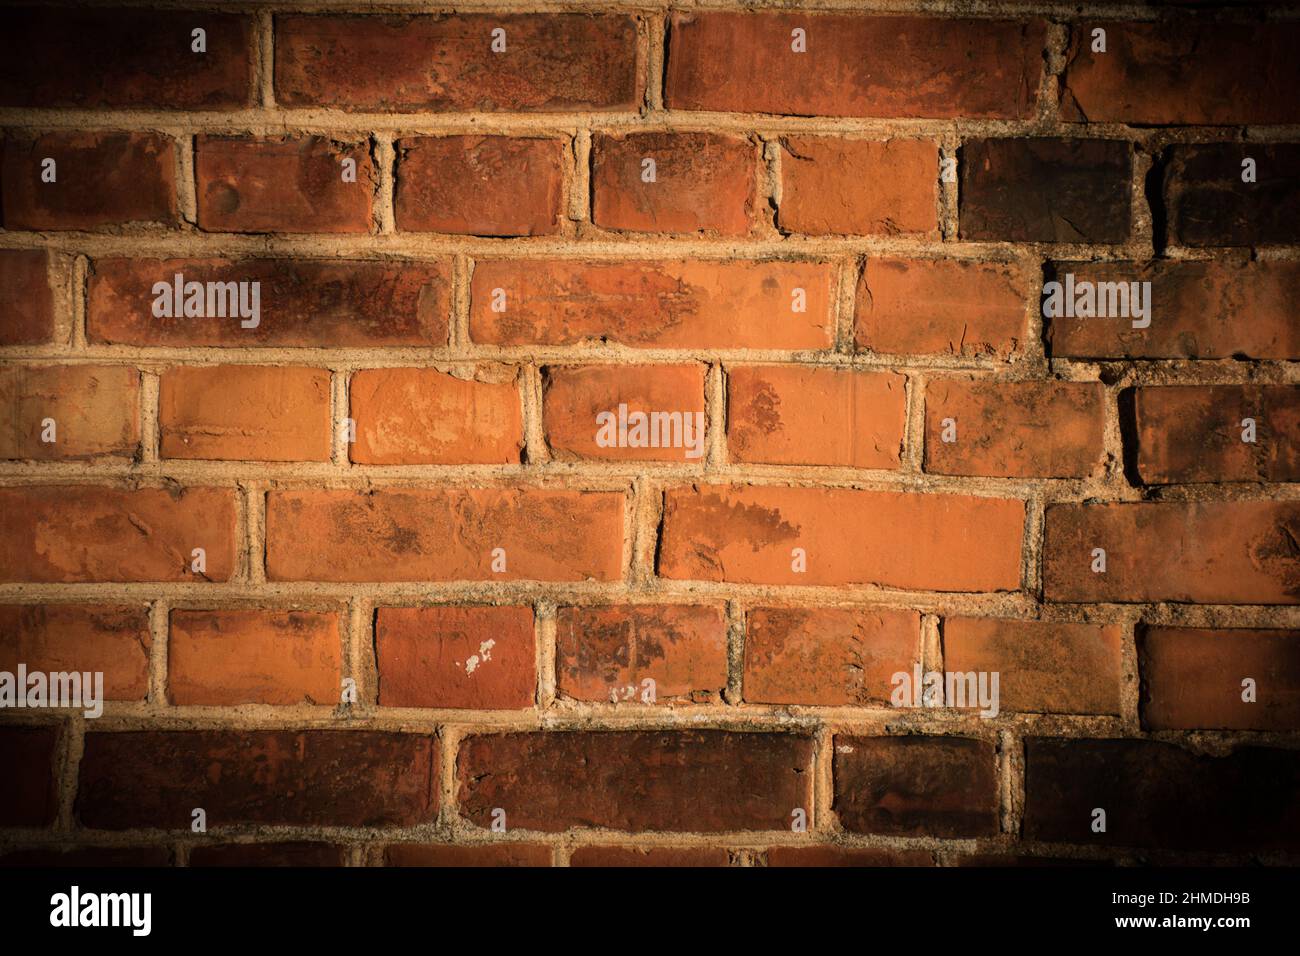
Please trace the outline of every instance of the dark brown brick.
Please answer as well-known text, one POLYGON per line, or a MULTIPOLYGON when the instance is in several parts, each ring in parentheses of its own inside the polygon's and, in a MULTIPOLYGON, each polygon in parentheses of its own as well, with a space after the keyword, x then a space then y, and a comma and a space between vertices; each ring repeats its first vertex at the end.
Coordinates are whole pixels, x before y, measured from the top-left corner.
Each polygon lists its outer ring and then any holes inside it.
POLYGON ((859 848, 846 848, 827 846, 795 847, 783 846, 770 848, 767 852, 767 866, 772 867, 839 867, 934 866, 934 858, 929 850, 859 848))
POLYGON ((346 865, 346 849, 340 846, 315 842, 283 842, 255 844, 225 844, 195 847, 189 854, 189 867, 337 867, 346 865))
POLYGON ((57 801, 54 776, 57 757, 58 729, 50 726, 33 727, 12 726, 0 728, 0 765, 6 769, 0 777, 0 827, 38 827, 52 824, 57 812, 57 801))
POLYGON ((46 846, 21 848, 0 854, 0 867, 77 868, 167 867, 172 863, 172 852, 165 846, 133 847, 105 846, 46 846))
POLYGON ((430 844, 394 844, 387 847, 384 854, 384 861, 387 866, 416 867, 548 867, 552 865, 553 850, 548 846, 536 844, 498 843, 461 846, 430 844))
POLYGON ((729 859, 727 851, 721 848, 646 848, 594 846, 575 849, 570 858, 570 867, 724 867, 728 865, 729 859))
POLYGON ((49 279, 49 255, 43 250, 1 250, 0 255, 0 346, 43 344, 49 342, 53 335, 53 294, 49 279))
POLYGON ((1038 242, 1119 243, 1128 239, 1130 226, 1130 184, 1131 146, 1119 140, 1045 139, 994 139, 969 141, 960 148, 960 236, 964 239, 1038 242))
POLYGON ((836 735, 834 743, 835 798, 833 808, 845 828, 853 832, 958 838, 996 835, 999 818, 995 751, 990 743, 966 738, 929 736, 861 737, 836 735))
POLYGON ((1170 242, 1193 247, 1217 247, 1291 244, 1300 241, 1300 144, 1222 144, 1177 145, 1167 150, 1163 192, 1170 242), (1256 160, 1256 183, 1242 182, 1244 159, 1256 160))

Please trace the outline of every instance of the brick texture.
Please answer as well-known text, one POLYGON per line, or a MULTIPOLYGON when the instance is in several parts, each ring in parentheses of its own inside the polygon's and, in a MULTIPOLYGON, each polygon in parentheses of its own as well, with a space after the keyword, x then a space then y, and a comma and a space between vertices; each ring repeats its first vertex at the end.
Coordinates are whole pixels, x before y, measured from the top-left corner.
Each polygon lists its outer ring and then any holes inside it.
POLYGON ((1300 99, 1300 4, 1290 1, 747 3, 247 2, 21 0, 0 13, 0 866, 747 867, 1278 865, 1300 864, 1300 99), (19 673, 56 689, 103 674, 103 701, 30 698, 19 673))

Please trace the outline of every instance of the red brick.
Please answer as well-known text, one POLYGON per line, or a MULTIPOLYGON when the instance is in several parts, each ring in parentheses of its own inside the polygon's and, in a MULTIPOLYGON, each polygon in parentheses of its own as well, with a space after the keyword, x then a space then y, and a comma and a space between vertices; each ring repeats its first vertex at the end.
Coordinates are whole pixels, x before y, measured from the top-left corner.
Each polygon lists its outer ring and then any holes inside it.
POLYGON ((1151 322, 1148 328, 1134 329, 1130 318, 1053 318, 1046 320, 1048 349, 1052 357, 1183 359, 1223 359, 1230 358, 1287 359, 1300 357, 1300 327, 1294 322, 1292 304, 1300 298, 1300 263, 1281 261, 1230 262, 1210 261, 1165 260, 1142 263, 1055 263, 1056 274, 1073 273, 1077 282, 1150 282, 1151 322))
POLYGON ((650 132, 623 135, 595 134, 592 143, 592 222, 604 228, 639 232, 700 233, 740 236, 750 232, 756 201, 756 166, 759 154, 756 145, 743 137, 703 132, 650 132), (645 182, 645 159, 654 160, 654 182, 645 182))
POLYGON ((558 232, 562 200, 562 165, 566 144, 560 140, 514 138, 502 136, 459 136, 455 137, 417 137, 399 140, 394 204, 397 227, 402 230, 492 236, 550 235, 558 232))
POLYGON ((1207 125, 1300 124, 1300 102, 1288 92, 1300 86, 1300 65, 1293 53, 1300 45, 1300 25, 1293 22, 1227 23, 1220 19, 1199 21, 1169 19, 1158 23, 1085 21, 1071 25, 1071 37, 1060 94, 1062 115, 1069 122, 1125 123, 1139 125, 1207 125), (1105 31, 1106 52, 1092 52, 1093 32, 1099 28, 1105 31))
POLYGON ((1099 474, 1105 465, 1104 430, 1105 426, 1104 391, 1102 384, 1057 381, 1005 382, 933 378, 926 385, 925 471, 940 474, 1046 478, 1088 477, 1099 474), (950 419, 955 426, 956 441, 944 442, 945 423, 950 419))
POLYGON ((76 809, 81 824, 91 829, 119 830, 142 828, 189 831, 194 807, 206 810, 208 830, 245 824, 372 827, 430 824, 438 810, 438 761, 433 737, 372 731, 211 731, 94 732, 86 734, 76 809))
POLYGON ((1300 388, 1293 386, 1167 386, 1136 389, 1134 402, 1137 431, 1137 466, 1144 484, 1239 481, 1286 482, 1300 480, 1300 449, 1294 442, 1300 431, 1300 388), (1242 422, 1248 417, 1255 421, 1255 443, 1244 442, 1242 422))
POLYGON ((1170 146, 1162 157, 1163 181, 1161 197, 1167 223, 1167 237, 1169 244, 1192 247, 1227 247, 1290 246, 1300 242, 1300 143, 1207 143, 1170 146), (1249 158, 1256 163, 1256 181, 1248 184, 1241 182, 1244 161, 1249 158))
POLYGON ((160 451, 163 458, 225 460, 328 461, 332 444, 330 403, 331 379, 329 370, 312 368, 241 366, 172 367, 161 372, 159 388, 160 451))
POLYGON ((373 198, 378 176, 373 164, 368 141, 335 141, 319 135, 287 135, 276 137, 252 137, 201 135, 196 137, 195 154, 199 226, 202 230, 250 233, 365 233, 371 231, 373 198), (343 181, 343 161, 350 158, 356 163, 356 182, 343 181))
POLYGON ((124 8, 33 7, 7 10, 0 16, 0 105, 26 107, 233 109, 248 105, 251 99, 253 18, 220 12, 124 8), (192 31, 197 27, 206 30, 206 53, 193 53, 192 31))
POLYGON ((991 836, 998 832, 999 810, 995 751, 989 742, 967 738, 931 736, 863 737, 837 735, 834 740, 834 764, 835 794, 833 808, 844 828, 852 832, 952 838, 991 836))
POLYGON ((870 867, 893 866, 926 867, 935 865, 931 852, 927 850, 868 848, 859 849, 828 846, 816 846, 800 847, 783 846, 770 848, 767 852, 767 866, 772 867, 870 867))
POLYGON ((295 704, 338 705, 341 693, 342 663, 338 613, 328 612, 244 610, 173 610, 168 658, 168 685, 170 702, 180 705, 234 706, 244 704, 290 705, 295 704))
POLYGON ((701 485, 667 490, 658 572, 665 578, 746 583, 819 585, 876 584, 884 587, 957 591, 1016 590, 1019 586, 1024 507, 1021 501, 961 496, 800 487, 701 485), (806 551, 807 571, 797 572, 792 569, 794 547, 806 551))
POLYGON ((0 827, 42 827, 53 823, 58 811, 54 774, 57 760, 58 728, 51 726, 0 726, 0 762, 7 770, 0 778, 0 827))
POLYGON ((774 464, 816 464, 863 468, 898 468, 905 426, 905 376, 889 372, 881 373, 844 368, 785 366, 731 366, 727 373, 727 437, 732 460, 774 464))
POLYGON ((20 136, 10 130, 3 143, 3 222, 7 230, 87 230, 106 226, 135 223, 178 224, 176 188, 176 161, 173 140, 160 134, 72 131, 20 136), (55 182, 42 181, 42 163, 48 158, 55 160, 55 182))
POLYGON ((0 458, 45 460, 135 455, 140 437, 138 408, 141 378, 137 369, 124 366, 29 366, 11 365, 0 368, 0 406, 6 409, 10 418, 0 429, 0 458), (46 419, 53 419, 55 442, 43 441, 46 419))
POLYGON ((831 345, 832 266, 823 263, 726 261, 659 262, 487 261, 476 262, 471 287, 470 337, 477 343, 500 345, 544 344, 567 345, 596 340, 643 348, 716 348, 825 349, 831 345), (493 312, 493 296, 498 288, 504 295, 505 312, 493 312), (803 289, 807 308, 796 313, 796 292, 803 289))
POLYGON ((646 679, 653 681, 656 702, 681 697, 698 704, 718 701, 727 682, 727 624, 721 606, 643 605, 598 607, 563 607, 558 610, 556 626, 556 656, 557 690, 561 697, 582 701, 647 703, 642 696, 646 679))
POLYGON ((275 85, 277 102, 288 107, 319 106, 387 112, 634 110, 642 98, 636 20, 623 14, 504 14, 492 13, 425 16, 280 16, 276 17, 275 85), (506 30, 506 52, 491 52, 493 29, 506 30))
POLYGON ((45 250, 13 250, 0 250, 0 346, 45 344, 53 338, 53 292, 49 279, 49 256, 45 250))
POLYGON ((369 464, 519 464, 523 442, 522 408, 515 367, 478 367, 469 378, 431 368, 391 368, 360 370, 352 376, 349 392, 357 439, 350 447, 351 461, 369 464))
POLYGON ((1030 298, 1030 278, 1020 265, 1013 263, 883 258, 868 260, 857 287, 855 333, 857 348, 883 354, 947 354, 963 356, 989 356, 1005 360, 1020 351, 1027 340, 1026 305, 1030 298))
POLYGON ((665 97, 668 108, 724 111, 894 118, 1031 118, 1035 110, 1045 35, 1044 22, 806 13, 679 12, 671 15, 665 97), (806 30, 807 53, 792 52, 792 30, 806 30))
POLYGON ((744 660, 744 700, 751 703, 846 706, 888 705, 894 673, 903 672, 910 675, 920 659, 920 622, 918 613, 864 608, 772 608, 755 608, 747 611, 744 660))
POLYGON ((377 489, 365 493, 342 490, 271 491, 267 503, 267 573, 271 580, 279 581, 582 580, 616 581, 622 573, 622 534, 625 497, 621 492, 592 492, 530 488, 377 489), (494 549, 504 549, 507 571, 493 573, 494 549))
POLYGON ((702 463, 706 451, 705 436, 706 426, 704 397, 706 366, 698 364, 673 366, 548 366, 543 373, 543 421, 552 455, 560 459, 652 460, 702 463), (625 435, 620 435, 620 405, 627 405, 628 427, 625 435), (637 429, 636 413, 648 416, 642 429, 637 429), (676 415, 676 419, 654 418, 655 414, 676 415), (630 447, 633 441, 647 447, 630 447))
POLYGON ((675 848, 656 847, 650 848, 599 846, 575 848, 570 858, 570 867, 724 867, 729 865, 729 858, 726 849, 709 847, 675 848))
POLYGON ((967 240, 1074 243, 1117 243, 1126 241, 1130 235, 1132 145, 1125 141, 1093 139, 1004 138, 967 140, 959 150, 959 238, 967 240))
POLYGON ((143 701, 148 691, 151 638, 147 610, 142 606, 51 605, 0 605, 0 670, 15 673, 19 663, 25 663, 29 670, 49 673, 86 672, 103 674, 103 699, 143 701))
POLYGON ((555 832, 581 826, 626 831, 718 832, 736 830, 781 830, 789 827, 793 809, 812 809, 812 739, 791 734, 708 731, 515 732, 471 737, 462 742, 457 760, 458 790, 462 815, 481 828, 491 825, 493 809, 504 809, 507 828, 555 832))
POLYGON ((999 707, 1004 712, 1119 715, 1121 711, 1122 640, 1121 627, 1063 622, 957 618, 947 618, 943 625, 944 671, 956 673, 999 672, 999 707))
POLYGON ((168 847, 75 846, 47 846, 20 848, 0 854, 0 867, 69 868, 79 868, 166 867, 171 865, 173 857, 168 847))
POLYGON ((548 846, 512 842, 463 846, 424 844, 393 844, 386 848, 384 858, 387 866, 418 867, 548 867, 552 865, 553 850, 548 846))
POLYGON ((110 258, 93 261, 89 282, 88 337, 93 343, 147 346, 242 346, 356 347, 402 345, 439 346, 447 344, 450 303, 450 267, 437 263, 364 262, 355 260, 199 259, 136 259, 110 258), (256 326, 244 327, 253 318, 189 317, 160 318, 153 315, 156 282, 172 287, 179 273, 185 283, 259 282, 260 306, 256 326))
POLYGON ((0 581, 69 582, 225 581, 231 577, 235 559, 235 514, 233 490, 197 487, 176 491, 146 488, 132 490, 88 485, 46 486, 0 488, 0 581), (191 571, 195 547, 206 551, 206 571, 201 574, 191 571))
POLYGON ((781 230, 794 233, 847 235, 898 234, 938 235, 938 147, 934 142, 921 140, 864 141, 821 137, 791 137, 782 139, 781 176, 782 189, 777 220, 781 230))
POLYGON ((1146 630, 1139 643, 1139 667, 1143 681, 1142 725, 1149 730, 1184 730, 1217 729, 1274 731, 1285 732, 1300 728, 1300 630, 1208 629, 1153 627, 1146 630), (1245 678, 1255 681, 1255 702, 1243 701, 1245 678))
POLYGON ((1300 604, 1300 568, 1295 541, 1300 540, 1300 501, 1172 501, 1086 505, 1051 505, 1046 510, 1043 575, 1045 596, 1050 601, 1152 602, 1163 601, 1203 603, 1300 604), (1092 572, 1094 548, 1106 550, 1106 573, 1092 572))
POLYGON ((981 868, 998 867, 1007 868, 1030 867, 1072 867, 1108 866, 1113 865, 1111 861, 1074 858, 1004 854, 993 853, 964 855, 950 858, 946 865, 954 867, 970 867, 981 868))
POLYGON ((1254 849, 1300 848, 1300 750, 1240 747, 1223 756, 1200 755, 1166 742, 1132 739, 1098 740, 1064 740, 1031 738, 1026 741, 1024 836, 1031 840, 1077 844, 1243 851, 1254 849), (1106 831, 1092 832, 1095 808, 1106 810, 1106 831))
POLYGON ((237 843, 194 847, 190 852, 188 865, 192 867, 338 867, 346 865, 346 849, 340 846, 315 842, 278 842, 257 844, 237 843))
POLYGON ((475 709, 522 709, 534 706, 537 684, 533 611, 530 607, 494 606, 439 606, 420 608, 380 608, 375 626, 380 706, 475 709))

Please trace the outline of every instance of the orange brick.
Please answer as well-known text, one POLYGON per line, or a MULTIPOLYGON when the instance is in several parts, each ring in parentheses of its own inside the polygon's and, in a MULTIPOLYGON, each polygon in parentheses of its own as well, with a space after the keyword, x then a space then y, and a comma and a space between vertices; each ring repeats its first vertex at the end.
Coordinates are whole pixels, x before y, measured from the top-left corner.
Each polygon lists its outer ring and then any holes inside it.
POLYGON ((141 377, 136 369, 124 366, 11 366, 0 367, 0 407, 7 410, 9 418, 0 429, 0 459, 52 459, 85 458, 108 455, 131 456, 137 452, 140 437, 138 408, 141 377), (52 421, 53 433, 47 432, 47 420, 52 421), (55 440, 48 442, 43 439, 49 434, 55 440))
POLYGON ((717 701, 727 682, 727 626, 721 606, 645 605, 600 607, 563 607, 558 610, 556 628, 557 689, 562 696, 581 701, 651 703, 643 697, 647 679, 654 682, 654 700, 686 698, 695 703, 717 701))
POLYGON ((718 348, 825 349, 831 345, 832 267, 825 263, 724 261, 720 262, 597 262, 487 260, 476 263, 471 286, 470 336, 476 343, 500 345, 565 345, 596 341, 607 341, 639 348, 718 348))
POLYGON ((1099 474, 1105 462, 1103 388, 1100 383, 1078 383, 1057 381, 1000 383, 988 381, 934 378, 926 386, 925 470, 940 474, 1054 478, 1083 477, 1099 474))
POLYGON ((0 670, 15 674, 18 663, 25 663, 29 671, 102 673, 104 699, 138 701, 147 696, 151 639, 147 610, 142 606, 51 605, 0 605, 0 670))
POLYGON ((311 704, 334 707, 341 699, 341 642, 337 612, 242 610, 202 611, 176 610, 171 613, 171 631, 168 656, 170 701, 176 705, 311 704))
POLYGON ((757 148, 751 141, 737 136, 697 132, 654 132, 623 135, 597 134, 592 142, 592 222, 604 228, 641 232, 704 233, 737 236, 749 233, 756 201, 757 148), (647 160, 653 162, 653 179, 648 182, 647 160))
POLYGON ((888 705, 893 688, 892 677, 896 672, 911 674, 920 657, 920 621, 918 613, 886 610, 835 608, 754 608, 747 613, 744 664, 744 700, 750 703, 817 705, 888 705))
POLYGON ((160 375, 159 414, 163 458, 284 461, 329 460, 332 441, 330 413, 330 373, 322 368, 231 366, 173 367, 160 375))
POLYGON ((704 411, 704 364, 674 366, 628 366, 546 367, 543 380, 543 404, 544 424, 551 449, 558 459, 584 458, 702 462, 706 449, 706 421, 704 411))
POLYGON ((785 366, 740 366, 727 369, 727 436, 732 460, 776 464, 814 464, 887 469, 898 467, 905 425, 905 376, 893 373, 878 373, 845 368, 785 366))
POLYGON ((534 705, 537 685, 533 609, 526 607, 501 606, 439 606, 420 608, 380 608, 376 620, 376 648, 379 678, 380 706, 473 709, 524 709, 534 705))
POLYGON ((504 367, 478 369, 475 377, 467 378, 430 368, 391 368, 364 370, 354 373, 350 385, 351 415, 356 425, 356 442, 351 445, 351 461, 370 464, 493 464, 518 463, 523 442, 522 410, 516 368, 504 367))
POLYGON ((895 140, 880 142, 804 136, 784 138, 781 168, 782 189, 777 222, 783 231, 816 235, 936 234, 938 226, 938 147, 933 141, 895 140))

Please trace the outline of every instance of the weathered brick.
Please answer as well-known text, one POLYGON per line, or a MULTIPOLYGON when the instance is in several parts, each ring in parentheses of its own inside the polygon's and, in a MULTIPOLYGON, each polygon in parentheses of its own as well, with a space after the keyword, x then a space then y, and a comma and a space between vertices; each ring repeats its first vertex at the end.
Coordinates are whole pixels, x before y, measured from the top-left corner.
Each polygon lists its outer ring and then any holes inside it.
POLYGON ((1281 482, 1300 480, 1300 449, 1294 442, 1300 434, 1300 386, 1173 386, 1136 388, 1134 402, 1137 436, 1137 466, 1144 484, 1191 482, 1256 481, 1281 482), (1253 436, 1243 424, 1247 418, 1254 422, 1253 436))
POLYGON ((946 838, 990 837, 998 832, 999 810, 994 747, 988 742, 968 738, 928 736, 866 737, 835 735, 834 744, 835 813, 848 831, 903 836, 928 836, 946 838))
POLYGON ((19 848, 0 854, 0 867, 67 868, 79 868, 166 867, 172 864, 172 854, 168 847, 160 846, 146 847, 100 846, 45 846, 19 848))
POLYGON ((331 375, 327 369, 290 367, 228 365, 224 366, 172 367, 161 372, 159 382, 159 405, 160 453, 163 458, 230 460, 299 461, 328 461, 331 448, 331 375))
POLYGON ((592 492, 530 488, 458 488, 436 489, 389 488, 362 492, 339 490, 271 491, 267 500, 267 574, 272 581, 368 581, 499 580, 611 581, 621 575, 624 495, 620 492, 592 492), (506 571, 493 571, 493 563, 503 558, 506 571))
POLYGON ((543 371, 543 421, 549 446, 557 459, 651 460, 702 463, 705 451, 705 364, 658 366, 605 365, 593 366, 547 366, 543 371), (622 405, 627 405, 627 430, 623 433, 622 405), (640 415, 646 417, 639 428, 640 415))
POLYGON ((855 344, 860 349, 886 354, 944 354, 1008 358, 1019 351, 1027 340, 1026 305, 1030 298, 1030 280, 1023 267, 1013 263, 881 258, 868 260, 858 283, 856 299, 855 344))
POLYGON ((143 606, 49 605, 0 605, 0 671, 15 673, 19 663, 25 663, 28 670, 48 673, 75 672, 103 673, 103 700, 144 700, 148 690, 151 639, 147 611, 143 606))
POLYGON ((1046 508, 1043 573, 1045 597, 1050 601, 1079 602, 1097 601, 1122 603, 1161 601, 1256 604, 1300 604, 1300 568, 1295 541, 1300 540, 1300 503, 1285 501, 1172 501, 1084 505, 1060 504, 1046 508), (1106 572, 1093 572, 1095 548, 1105 550, 1106 572))
POLYGON ((1220 359, 1233 358, 1286 359, 1300 357, 1300 327, 1292 321, 1292 304, 1300 298, 1300 263, 1285 261, 1226 262, 1216 261, 1158 260, 1143 262, 1054 263, 1056 275, 1073 274, 1076 282, 1150 282, 1150 326, 1134 329, 1130 316, 1046 318, 1048 351, 1052 357, 1182 359, 1220 359))
POLYGON ((897 469, 904 436, 906 395, 904 375, 842 368, 774 366, 729 366, 727 377, 727 438, 732 460, 776 464, 816 464, 863 468, 897 469))
POLYGON ((1026 743, 1026 786, 1024 832, 1027 839, 1066 843, 1237 851, 1300 846, 1300 751, 1243 746, 1224 756, 1198 755, 1169 743, 1147 740, 1062 740, 1030 738, 1026 743), (1105 832, 1093 832, 1094 810, 1106 811, 1105 832))
POLYGON ((1300 144, 1218 143, 1173 146, 1167 151, 1162 194, 1171 243, 1193 247, 1251 246, 1300 243, 1300 144), (1255 160, 1255 182, 1243 182, 1245 159, 1255 160))
POLYGON ((93 829, 116 830, 142 828, 190 831, 192 809, 204 808, 209 830, 243 824, 376 827, 431 823, 438 805, 438 761, 433 737, 372 731, 143 731, 87 733, 81 762, 76 812, 81 825, 93 829))
POLYGON ((173 140, 160 134, 74 131, 29 135, 8 131, 3 142, 2 201, 4 227, 9 230, 89 230, 107 226, 137 223, 177 224, 179 216, 176 189, 176 161, 173 140), (54 159, 55 182, 43 181, 45 159, 54 159))
POLYGON ((1016 590, 1019 586, 1024 507, 1022 501, 975 497, 802 487, 701 485, 667 490, 658 569, 664 578, 749 583, 819 585, 876 584, 886 587, 958 591, 1016 590), (805 551, 807 571, 797 571, 795 548, 805 551))
POLYGON ((804 847, 782 846, 769 848, 766 855, 768 867, 867 867, 898 866, 927 867, 935 865, 931 851, 887 848, 845 848, 830 846, 812 846, 804 847))
POLYGON ((0 827, 43 827, 54 822, 58 806, 54 780, 59 730, 52 726, 0 726, 0 762, 7 770, 0 778, 0 827))
POLYGON ((402 230, 492 236, 550 235, 558 232, 562 197, 562 165, 565 145, 561 140, 516 138, 501 136, 461 136, 457 137, 417 137, 399 140, 394 202, 397 227, 402 230))
POLYGON ((219 581, 229 580, 235 562, 235 511, 233 490, 196 487, 175 491, 147 488, 131 490, 87 485, 63 486, 0 487, 0 581, 57 582, 219 581), (192 571, 194 548, 204 548, 206 568, 202 573, 192 571))
POLYGON ((0 458, 47 460, 135 455, 140 437, 138 406, 140 390, 140 373, 132 367, 79 365, 57 366, 10 365, 0 368, 0 406, 8 411, 9 419, 0 426, 0 458), (53 420, 53 433, 47 431, 47 422, 53 420))
POLYGON ((910 674, 920 659, 920 621, 917 613, 865 608, 771 608, 752 608, 746 615, 743 698, 750 703, 850 706, 885 705, 890 701, 893 674, 900 672, 910 674))
POLYGON ((970 240, 998 240, 1031 242, 1118 243, 1129 239, 1132 146, 1124 141, 1034 138, 969 140, 959 150, 960 182, 960 238, 970 240))
POLYGON ((392 844, 385 849, 384 861, 387 866, 417 867, 548 867, 552 865, 553 850, 548 846, 512 842, 463 846, 428 844, 392 844))
POLYGON ((682 11, 671 14, 665 96, 668 108, 807 115, 862 116, 889 118, 948 118, 963 117, 1029 119, 1035 110, 1045 35, 1044 22, 791 12, 682 11), (794 53, 792 30, 805 30, 807 53, 794 53))
POLYGON ((470 336, 477 343, 499 345, 545 344, 564 345, 601 340, 641 348, 716 348, 825 349, 831 345, 832 325, 830 314, 833 271, 829 264, 805 262, 696 261, 692 262, 595 262, 486 260, 475 264, 471 288, 470 336), (802 296, 805 308, 796 311, 802 296))
POLYGON ((782 139, 781 178, 782 189, 776 222, 783 231, 820 235, 920 234, 934 236, 938 228, 938 147, 934 141, 895 139, 882 142, 825 137, 793 136, 782 139))
POLYGON ((107 258, 93 261, 89 280, 88 337, 94 343, 145 346, 242 346, 356 347, 402 345, 439 346, 447 344, 450 303, 450 268, 447 264, 375 262, 353 260, 207 259, 145 259, 107 258), (206 290, 211 283, 247 282, 249 304, 254 283, 258 283, 259 309, 256 317, 215 316, 206 314, 206 290), (154 303, 175 292, 176 275, 182 275, 182 287, 196 281, 204 286, 205 316, 154 316, 154 303))
POLYGON ((537 686, 533 609, 514 606, 436 606, 420 608, 380 608, 376 620, 376 645, 380 706, 475 709, 520 709, 533 707, 537 686))
POLYGON ((441 14, 434 16, 277 16, 276 21, 275 89, 277 102, 288 107, 319 106, 386 112, 630 110, 637 108, 642 96, 635 18, 621 14, 441 14), (493 29, 505 30, 505 52, 492 52, 493 29))
POLYGON ((570 858, 570 867, 724 867, 729 865, 728 852, 721 848, 668 848, 656 847, 652 848, 597 846, 575 848, 570 858))
POLYGON ((43 250, 28 250, 10 249, 0 251, 0 346, 44 344, 52 339, 54 330, 54 313, 53 292, 49 279, 49 254, 43 250))
POLYGON ((189 853, 188 866, 195 867, 338 867, 346 865, 346 849, 340 846, 316 842, 296 841, 258 844, 238 843, 210 845, 194 847, 189 853))
POLYGON ((507 366, 475 368, 473 378, 429 368, 389 368, 362 370, 353 374, 349 388, 351 414, 356 426, 356 442, 350 445, 351 461, 368 464, 519 464, 523 442, 523 421, 517 369, 507 366))
POLYGON ((248 105, 251 98, 253 17, 202 10, 167 10, 114 7, 85 8, 50 6, 11 8, 0 14, 0 105, 26 107, 232 109, 248 105), (194 29, 206 31, 206 52, 193 51, 194 29))
POLYGON ((342 658, 339 616, 336 612, 233 610, 175 610, 171 613, 168 658, 168 689, 171 702, 180 705, 234 706, 244 704, 292 705, 296 704, 337 705, 341 696, 342 658))
POLYGON ((1288 92, 1300 86, 1300 62, 1292 53, 1300 44, 1300 24, 1284 21, 1245 23, 1165 19, 1158 23, 1086 21, 1072 24, 1060 94, 1062 115, 1067 121, 1110 122, 1146 125, 1207 125, 1300 124, 1300 101, 1288 92), (1093 34, 1099 28, 1105 31, 1106 51, 1093 53, 1093 34))
POLYGON ((1122 637, 1120 626, 1029 620, 946 618, 943 625, 944 671, 958 673, 999 672, 999 709, 1009 712, 1119 715, 1121 711, 1122 637))
POLYGON ((940 474, 1051 478, 1085 477, 1099 474, 1106 462, 1104 392, 1102 384, 1057 381, 993 382, 985 380, 933 378, 926 385, 925 471, 940 474), (945 442, 945 435, 956 438, 945 442))
POLYGON ((740 236, 750 232, 756 201, 756 174, 758 150, 752 141, 738 136, 701 132, 650 132, 621 135, 596 133, 592 141, 592 222, 604 228, 637 232, 700 233, 740 236), (654 162, 654 179, 647 181, 646 159, 654 162))
POLYGON ((645 703, 646 680, 654 682, 654 702, 680 698, 696 703, 718 702, 727 683, 727 626, 722 607, 715 605, 625 605, 604 607, 570 606, 558 609, 556 625, 556 656, 557 692, 564 698, 590 702, 620 702, 645 703))
POLYGON ((710 731, 612 731, 512 733, 469 737, 462 742, 457 761, 459 802, 463 816, 478 826, 489 826, 494 808, 504 809, 509 828, 555 832, 583 826, 628 831, 714 832, 736 830, 776 830, 788 828, 794 808, 811 809, 811 738, 789 734, 710 731))
POLYGON ((1300 727, 1300 630, 1209 629, 1153 627, 1146 629, 1139 642, 1139 666, 1143 683, 1142 717, 1144 728, 1155 730, 1229 729, 1292 732, 1300 727), (1246 702, 1243 683, 1248 678, 1254 681, 1254 701, 1246 702))

